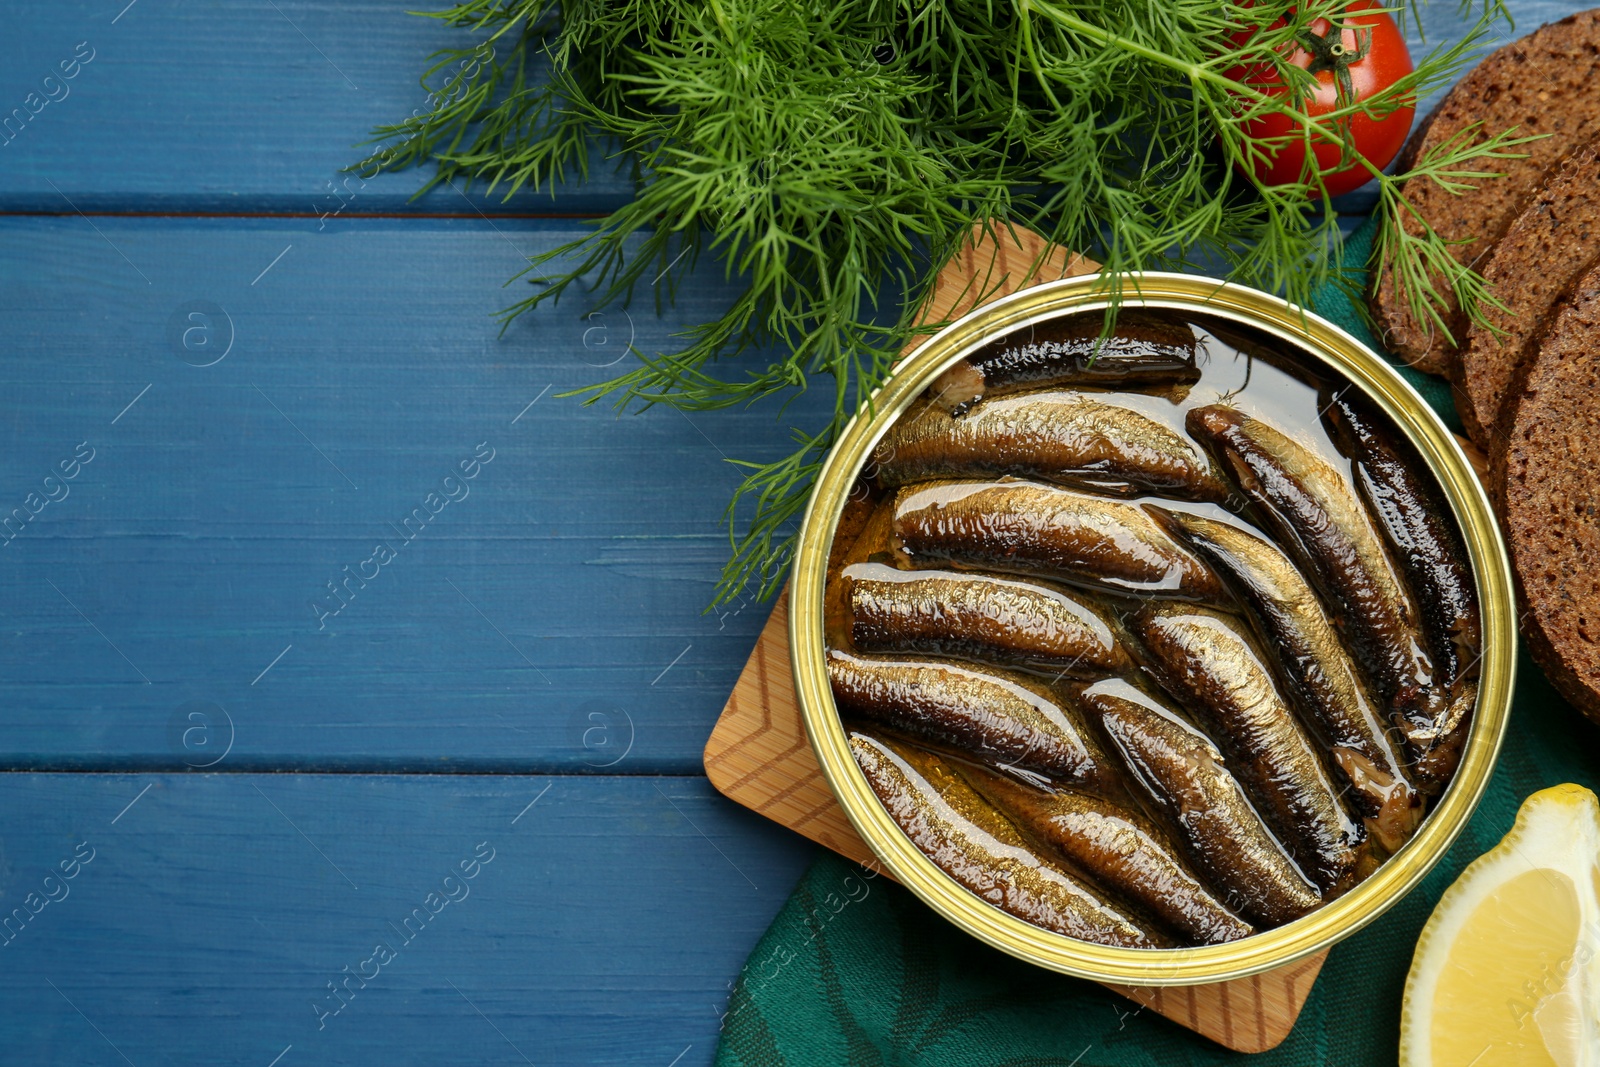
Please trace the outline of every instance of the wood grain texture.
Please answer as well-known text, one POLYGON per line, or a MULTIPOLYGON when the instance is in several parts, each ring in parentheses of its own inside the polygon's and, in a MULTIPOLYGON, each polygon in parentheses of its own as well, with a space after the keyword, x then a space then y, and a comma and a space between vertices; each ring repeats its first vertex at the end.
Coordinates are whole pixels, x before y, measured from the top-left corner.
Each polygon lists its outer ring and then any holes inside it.
MULTIPOLYGON (((996 225, 989 229, 980 224, 974 227, 950 263, 941 270, 916 320, 923 324, 944 324, 990 301, 1035 284, 1094 273, 1100 265, 1084 256, 1050 244, 1035 232, 1022 227, 996 225)), ((907 346, 908 353, 922 342, 918 339, 907 346)))
POLYGON ((635 1065, 698 1067, 711 1063, 731 982, 814 852, 714 793, 701 778, 227 774, 0 774, 0 918, 0 997, 7 1062, 111 1067, 219 1063, 258 1067, 306 1065, 444 1064, 635 1065), (93 856, 68 880, 60 868, 82 843, 93 856), (368 967, 379 942, 396 958, 368 967), (492 855, 469 879, 472 860, 492 855))
MULTIPOLYGON (((796 696, 788 640, 787 589, 775 607, 705 748, 704 767, 713 786, 734 800, 859 863, 876 861, 831 793, 807 738, 796 696)), ((1276 1046, 1288 1035, 1328 954, 1324 952, 1296 964, 1237 982, 1164 990, 1107 985, 1136 1002, 1237 1052, 1261 1052, 1276 1046)), ((1025 230, 995 237, 975 230, 971 242, 941 273, 921 320, 935 323, 1034 283, 1092 272, 1098 265, 1083 257, 1045 246, 1043 239, 1025 230)))
POLYGON ((172 718, 190 700, 224 707, 238 732, 226 768, 700 773, 700 749, 766 615, 753 598, 704 614, 728 550, 721 515, 739 475, 726 459, 774 458, 790 452, 789 428, 823 421, 832 399, 816 389, 778 418, 776 405, 687 417, 665 408, 626 418, 557 394, 619 373, 629 340, 646 352, 670 350, 672 333, 715 312, 733 293, 712 266, 659 318, 650 303, 591 316, 582 299, 543 309, 501 336, 492 312, 520 294, 500 287, 523 255, 573 238, 581 223, 519 220, 353 220, 318 229, 315 220, 0 219, 0 338, 0 516, 10 516, 82 442, 96 451, 59 502, 49 503, 0 549, 0 768, 182 769, 200 756, 175 742, 172 718), (496 455, 408 544, 412 518, 482 443, 496 455), (226 313, 192 341, 233 342, 225 358, 204 367, 217 348, 173 346, 172 317, 201 299, 226 313), (397 546, 397 557, 377 570, 364 566, 379 541, 397 546))
POLYGON ((1181 987, 1137 987, 1106 984, 1111 989, 1149 1009, 1232 1050, 1244 1053, 1266 1052, 1284 1041, 1294 1026, 1329 953, 1325 951, 1300 961, 1251 978, 1212 985, 1181 987))

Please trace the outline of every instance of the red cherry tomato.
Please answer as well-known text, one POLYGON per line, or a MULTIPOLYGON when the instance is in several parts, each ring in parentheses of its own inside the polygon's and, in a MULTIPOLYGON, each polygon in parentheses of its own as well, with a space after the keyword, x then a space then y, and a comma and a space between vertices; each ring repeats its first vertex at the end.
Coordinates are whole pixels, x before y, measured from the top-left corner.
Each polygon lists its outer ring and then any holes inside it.
MULTIPOLYGON (((1314 121, 1347 104, 1372 97, 1413 71, 1413 63, 1396 21, 1373 0, 1353 0, 1338 29, 1325 19, 1314 20, 1286 62, 1315 74, 1316 88, 1310 97, 1291 102, 1314 121)), ((1355 151, 1381 169, 1394 159, 1403 145, 1414 120, 1415 106, 1408 103, 1378 121, 1361 114, 1351 119, 1333 119, 1313 131, 1310 139, 1317 169, 1328 170, 1339 167, 1342 143, 1349 139, 1355 151)), ((1306 171, 1306 141, 1297 122, 1282 114, 1268 114, 1245 125, 1244 134, 1262 144, 1271 159, 1255 163, 1255 176, 1266 185, 1297 183, 1310 175, 1306 171)), ((1287 96, 1291 91, 1270 63, 1231 70, 1227 77, 1269 95, 1287 96)), ((1337 196, 1362 186, 1373 176, 1358 160, 1323 177, 1329 196, 1337 196)))

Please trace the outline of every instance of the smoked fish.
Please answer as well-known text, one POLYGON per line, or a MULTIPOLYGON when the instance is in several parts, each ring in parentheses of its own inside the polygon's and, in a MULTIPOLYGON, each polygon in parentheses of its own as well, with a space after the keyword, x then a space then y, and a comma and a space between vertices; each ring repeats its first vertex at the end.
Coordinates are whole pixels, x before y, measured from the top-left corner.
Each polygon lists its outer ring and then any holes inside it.
POLYGON ((1375 838, 1392 854, 1411 836, 1422 816, 1422 798, 1405 775, 1404 764, 1390 740, 1386 717, 1357 671, 1312 588, 1277 546, 1233 525, 1192 514, 1164 511, 1158 514, 1230 585, 1236 597, 1250 609, 1267 645, 1273 649, 1281 675, 1318 734, 1330 745, 1331 755, 1375 838))
POLYGON ((1026 786, 1011 778, 968 765, 955 764, 956 770, 1017 827, 1055 849, 1075 868, 1107 890, 1129 900, 1191 944, 1218 944, 1248 936, 1254 929, 1221 903, 1174 851, 1162 832, 1140 813, 1097 797, 1069 790, 1052 792, 1026 786))
POLYGON ((1364 833, 1341 806, 1338 792, 1307 734, 1276 689, 1266 659, 1252 640, 1228 616, 1193 605, 1153 604, 1139 610, 1130 621, 1130 629, 1150 655, 1149 667, 1168 693, 1199 717, 1229 757, 1231 767, 1304 871, 1325 894, 1340 886, 1355 870, 1364 833))
POLYGON ((987 344, 943 373, 929 388, 939 406, 957 416, 980 399, 1016 391, 1062 385, 1172 384, 1197 381, 1200 371, 1197 362, 1198 341, 1191 326, 1163 313, 1130 308, 1121 310, 1113 334, 1103 338, 1103 319, 1096 315, 1083 315, 1026 326, 987 344))
POLYGON ((1433 659, 1437 682, 1452 691, 1476 674, 1481 647, 1480 613, 1470 562, 1445 500, 1418 475, 1415 463, 1403 455, 1393 433, 1382 426, 1355 394, 1353 386, 1336 393, 1322 393, 1323 421, 1340 450, 1354 462, 1357 488, 1379 525, 1414 594, 1433 659))
POLYGON ((1173 823, 1196 866, 1229 908, 1261 927, 1281 926, 1320 905, 1321 896, 1268 830, 1221 753, 1209 739, 1142 690, 1121 679, 1107 679, 1083 690, 1082 701, 1100 715, 1103 727, 1156 808, 1173 823))
POLYGON ((1172 596, 1204 601, 1215 600, 1223 591, 1216 576, 1161 528, 1139 505, 1026 481, 938 483, 901 489, 896 497, 892 540, 897 555, 911 566, 949 564, 1029 575, 1117 593, 1172 596))
POLYGON ((1416 714, 1407 735, 1416 756, 1416 775, 1430 792, 1438 792, 1453 774, 1471 724, 1482 645, 1480 609, 1469 558, 1445 500, 1421 478, 1395 438, 1354 395, 1353 386, 1335 394, 1323 393, 1323 420, 1338 447, 1353 462, 1357 488, 1379 526, 1413 593, 1436 681, 1446 692, 1444 711, 1435 710, 1432 719, 1416 714))
POLYGON ((1113 794, 1125 788, 1120 774, 1076 709, 1058 700, 1040 681, 1019 675, 930 660, 875 658, 854 655, 835 649, 826 656, 833 697, 841 711, 959 751, 987 763, 1023 769, 1100 793, 1113 794))
POLYGON ((1059 390, 998 397, 980 402, 958 418, 933 403, 899 421, 874 451, 872 464, 880 484, 892 487, 937 479, 1017 476, 1124 496, 1147 492, 1202 501, 1225 501, 1232 491, 1207 455, 1179 431, 1137 409, 1141 399, 1085 391, 1059 390))
POLYGON ((1021 834, 939 756, 899 742, 854 731, 850 736, 851 751, 871 787, 911 842, 956 882, 998 908, 1045 929, 1084 941, 1138 948, 1162 947, 1170 942, 1073 874, 1033 852, 1021 834))
POLYGON ((1186 418, 1190 433, 1216 452, 1250 501, 1260 510, 1264 524, 1302 567, 1328 601, 1332 620, 1344 635, 1414 750, 1433 729, 1446 707, 1417 620, 1417 612, 1366 511, 1344 475, 1304 446, 1263 422, 1228 406, 1215 405, 1193 409, 1186 418))
POLYGON ((881 654, 918 654, 950 657, 1003 666, 1022 666, 1074 677, 1094 677, 1125 672, 1133 665, 1106 610, 1066 591, 989 575, 938 570, 905 571, 875 562, 847 566, 839 576, 850 644, 859 652, 881 654))

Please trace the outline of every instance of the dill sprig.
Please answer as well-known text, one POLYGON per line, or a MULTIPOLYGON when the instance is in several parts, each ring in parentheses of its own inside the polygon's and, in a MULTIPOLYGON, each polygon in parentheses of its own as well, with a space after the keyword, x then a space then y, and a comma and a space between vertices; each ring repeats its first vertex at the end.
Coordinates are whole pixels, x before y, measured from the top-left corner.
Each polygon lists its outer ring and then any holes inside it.
MULTIPOLYGON (((722 316, 686 331, 676 352, 640 353, 626 372, 576 392, 587 401, 699 411, 794 395, 825 382, 836 403, 827 425, 795 430, 793 453, 772 463, 739 462, 745 477, 726 510, 732 552, 713 603, 729 600, 753 582, 766 597, 782 583, 793 546, 794 524, 826 452, 914 334, 912 319, 941 264, 977 225, 1025 225, 1100 260, 1115 299, 1119 273, 1206 263, 1235 281, 1280 293, 1300 305, 1325 281, 1348 282, 1334 213, 1311 198, 1326 191, 1312 154, 1299 183, 1262 186, 1250 164, 1322 140, 1344 143, 1353 116, 1384 117, 1458 75, 1502 15, 1501 0, 1485 0, 1465 38, 1430 53, 1396 86, 1313 120, 1296 103, 1313 78, 1283 59, 1315 19, 1341 20, 1347 0, 621 0, 468 0, 433 16, 470 33, 469 44, 439 53, 423 79, 429 106, 376 132, 377 151, 355 166, 368 172, 434 162, 430 183, 481 182, 507 196, 586 176, 591 158, 616 157, 632 168, 635 195, 580 239, 535 257, 524 272, 534 291, 502 314, 507 322, 583 283, 596 308, 631 300, 642 285, 664 302, 703 256, 715 260, 739 291, 722 316), (1231 80, 1231 70, 1271 67, 1290 93, 1272 95, 1231 80), (1269 114, 1289 116, 1290 134, 1252 139, 1251 124, 1269 114)), ((1392 177, 1373 171, 1383 223, 1378 270, 1393 270, 1415 313, 1439 324, 1444 288, 1478 321, 1487 299, 1481 278, 1451 257, 1447 243, 1410 212, 1402 182, 1421 176, 1451 187, 1483 181, 1521 142, 1509 131, 1486 137, 1469 130, 1392 177)), ((1340 168, 1359 158, 1346 143, 1340 168)))

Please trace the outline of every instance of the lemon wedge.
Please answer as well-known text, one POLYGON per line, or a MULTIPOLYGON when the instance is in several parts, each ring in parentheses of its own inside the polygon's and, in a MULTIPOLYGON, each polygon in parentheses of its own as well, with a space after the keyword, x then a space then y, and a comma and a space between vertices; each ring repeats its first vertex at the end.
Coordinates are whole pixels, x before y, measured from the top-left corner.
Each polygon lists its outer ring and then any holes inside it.
POLYGON ((1400 1067, 1600 1067, 1600 828, 1600 802, 1590 790, 1569 783, 1536 792, 1522 804, 1512 829, 1498 845, 1472 863, 1441 898, 1420 936, 1407 981, 1402 1012, 1400 1067))

